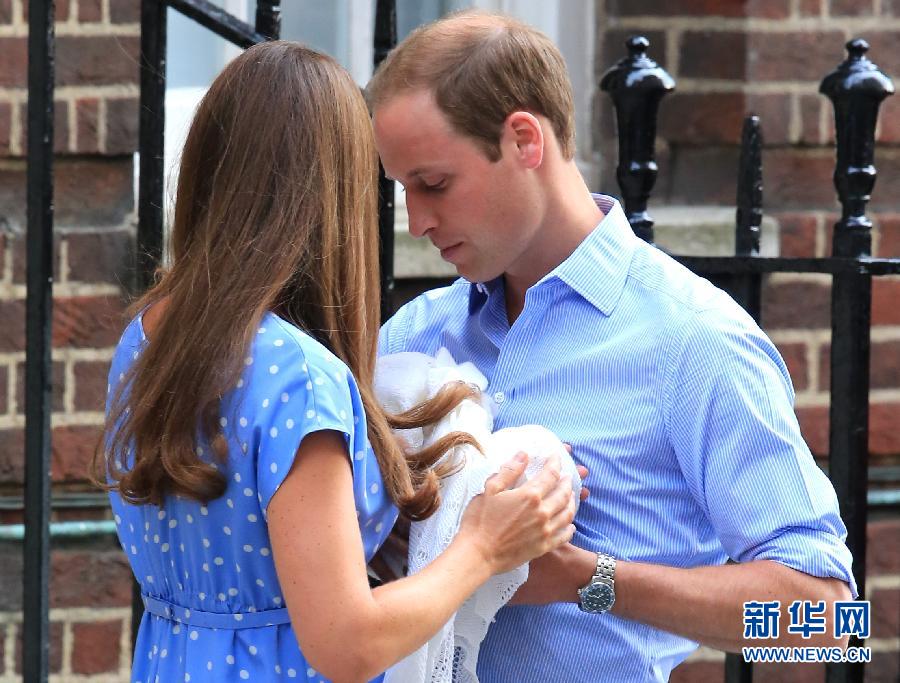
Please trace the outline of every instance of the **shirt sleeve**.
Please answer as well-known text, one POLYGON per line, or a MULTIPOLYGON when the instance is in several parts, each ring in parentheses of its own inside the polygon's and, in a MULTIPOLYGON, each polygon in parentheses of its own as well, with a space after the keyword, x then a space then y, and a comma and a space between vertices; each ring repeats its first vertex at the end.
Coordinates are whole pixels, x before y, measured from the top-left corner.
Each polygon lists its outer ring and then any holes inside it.
POLYGON ((850 553, 845 543, 846 534, 833 485, 815 462, 801 434, 793 409, 793 390, 786 367, 774 345, 743 311, 713 309, 691 314, 672 341, 667 360, 663 402, 667 428, 680 465, 695 499, 705 512, 728 555, 735 561, 773 560, 813 576, 838 578, 848 583, 853 594, 857 594, 850 553))
POLYGON ((268 504, 291 468, 299 445, 308 434, 323 430, 333 430, 343 434, 349 450, 354 428, 353 405, 351 395, 353 378, 342 363, 330 357, 316 354, 315 350, 306 353, 294 339, 285 339, 282 347, 270 349, 265 358, 265 367, 259 369, 259 374, 266 378, 264 390, 253 394, 253 399, 260 403, 254 407, 255 419, 254 432, 257 460, 256 465, 261 509, 266 516, 268 504))

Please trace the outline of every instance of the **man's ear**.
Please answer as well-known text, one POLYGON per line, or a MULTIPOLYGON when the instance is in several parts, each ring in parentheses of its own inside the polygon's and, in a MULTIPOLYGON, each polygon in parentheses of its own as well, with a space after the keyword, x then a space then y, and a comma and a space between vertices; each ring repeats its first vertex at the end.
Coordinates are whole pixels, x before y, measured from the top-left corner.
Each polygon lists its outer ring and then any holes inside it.
POLYGON ((508 116, 504 123, 503 137, 508 144, 508 147, 525 166, 532 169, 540 167, 543 159, 544 139, 541 122, 535 115, 526 111, 515 111, 508 116))

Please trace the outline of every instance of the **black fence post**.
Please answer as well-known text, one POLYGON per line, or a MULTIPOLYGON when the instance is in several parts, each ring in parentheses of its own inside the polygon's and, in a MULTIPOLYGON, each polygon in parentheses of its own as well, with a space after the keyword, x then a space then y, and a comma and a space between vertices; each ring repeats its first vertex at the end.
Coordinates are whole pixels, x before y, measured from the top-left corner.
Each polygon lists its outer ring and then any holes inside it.
POLYGON ((663 96, 675 89, 675 84, 671 76, 646 55, 650 43, 644 36, 634 36, 625 41, 629 54, 603 75, 599 87, 610 94, 616 111, 618 146, 617 180, 622 192, 627 217, 635 233, 648 242, 653 242, 653 220, 647 211, 647 203, 656 179, 658 170, 654 157, 657 116, 659 103, 663 96))
MULTIPOLYGON (((379 164, 379 254, 381 285, 381 321, 387 320, 393 312, 394 272, 394 235, 395 213, 394 193, 395 189, 394 181, 386 177, 383 167, 379 164)), ((376 8, 374 39, 374 65, 376 69, 397 42, 396 17, 396 0, 378 0, 376 8)))
MULTIPOLYGON (((853 569, 860 596, 865 597, 865 573, 868 465, 868 417, 871 305, 872 278, 869 273, 858 272, 834 275, 832 291, 831 398, 830 411, 829 469, 838 497, 842 516, 848 528, 848 545, 853 555, 853 569)), ((863 39, 847 42, 848 58, 821 82, 820 91, 831 99, 834 106, 837 144, 837 163, 833 179, 842 208, 841 218, 834 227, 833 256, 856 258, 871 256, 871 221, 864 215, 876 175, 874 164, 874 134, 880 102, 894 91, 892 83, 865 55, 869 46, 863 39)), ((827 681, 863 681, 865 666, 861 663, 828 665, 827 681)), ((860 644, 854 636, 851 646, 860 644)))
POLYGON ((32 0, 29 5, 28 50, 27 214, 25 448, 25 515, 23 557, 23 675, 25 681, 46 682, 49 674, 49 586, 51 397, 53 214, 54 92, 55 33, 54 21, 55 7, 54 0, 32 0))
POLYGON ((276 40, 280 38, 281 24, 281 17, 280 0, 275 1, 269 0, 257 0, 257 5, 255 17, 255 29, 257 33, 265 37, 269 40, 276 40))

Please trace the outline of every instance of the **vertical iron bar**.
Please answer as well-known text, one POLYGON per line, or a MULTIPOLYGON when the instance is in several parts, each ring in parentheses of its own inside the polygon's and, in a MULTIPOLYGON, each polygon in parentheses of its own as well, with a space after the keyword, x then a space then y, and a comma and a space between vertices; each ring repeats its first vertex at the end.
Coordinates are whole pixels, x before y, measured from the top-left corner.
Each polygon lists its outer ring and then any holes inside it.
POLYGON ((655 142, 658 107, 662 97, 675 89, 674 79, 646 55, 650 42, 644 36, 633 36, 625 42, 630 54, 605 73, 600 82, 601 90, 607 91, 613 100, 616 113, 619 150, 616 175, 623 197, 626 215, 636 235, 652 243, 654 222, 647 211, 647 203, 656 179, 658 170, 655 160, 655 142))
MULTIPOLYGON (((382 321, 388 320, 393 311, 394 273, 394 232, 395 216, 394 196, 395 188, 394 181, 386 177, 383 167, 379 163, 379 254, 381 285, 381 315, 382 321)), ((397 42, 396 17, 396 0, 377 0, 374 39, 374 65, 376 70, 397 42)))
POLYGON ((49 560, 51 400, 53 214, 54 72, 55 53, 54 0, 31 0, 29 7, 28 54, 27 213, 25 448, 25 513, 23 597, 23 677, 28 682, 46 682, 49 674, 49 560))
POLYGON ((255 28, 256 32, 264 36, 269 40, 278 40, 280 36, 281 26, 281 17, 280 0, 257 0, 257 5, 255 19, 255 28))
MULTIPOLYGON (((736 256, 759 256, 760 232, 763 211, 762 206, 763 193, 762 172, 762 141, 759 116, 747 116, 743 125, 738 175, 735 244, 736 256)), ((734 274, 729 280, 727 289, 731 295, 754 319, 757 323, 761 323, 761 274, 734 274)), ((740 654, 727 653, 725 663, 725 683, 750 683, 753 679, 753 664, 745 661, 740 654)))
MULTIPOLYGON (((164 114, 166 63, 166 36, 167 6, 165 0, 141 0, 140 114, 139 123, 139 173, 136 290, 143 291, 153 283, 155 273, 162 259, 163 239, 164 161, 164 114)), ((144 609, 139 585, 135 580, 132 592, 132 646, 136 640, 144 609)))
MULTIPOLYGON (((835 274, 832 289, 831 398, 830 413, 829 468, 848 533, 847 543, 853 555, 853 570, 860 596, 865 597, 865 573, 868 469, 868 428, 872 278, 868 273, 835 274)), ((864 213, 876 178, 874 163, 874 134, 880 102, 893 92, 893 84, 865 56, 869 45, 858 39, 847 42, 848 58, 821 82, 820 91, 831 99, 834 106, 837 149, 834 180, 843 213, 834 230, 833 255, 854 258, 871 255, 871 222, 864 213)), ((864 666, 861 662, 827 666, 828 682, 863 682, 864 666)), ((851 647, 861 644, 854 636, 851 647)))

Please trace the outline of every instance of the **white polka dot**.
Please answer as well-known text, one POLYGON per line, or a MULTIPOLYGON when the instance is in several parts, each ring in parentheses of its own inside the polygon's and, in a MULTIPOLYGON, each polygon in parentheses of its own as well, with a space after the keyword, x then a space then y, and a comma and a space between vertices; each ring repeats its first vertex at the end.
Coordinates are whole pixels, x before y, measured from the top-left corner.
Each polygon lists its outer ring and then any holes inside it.
POLYGON ((204 450, 202 449, 203 448, 198 446, 195 450, 196 453, 198 457, 202 457, 204 454, 204 450))
POLYGON ((147 583, 154 583, 154 577, 151 575, 146 576, 147 583))
POLYGON ((267 408, 269 406, 270 402, 271 401, 267 398, 262 401, 262 406, 263 408, 267 408))
POLYGON ((208 508, 205 506, 201 506, 200 509, 200 511, 203 516, 207 516, 208 514, 208 508))
POLYGON ((273 603, 276 605, 281 605, 282 603, 282 598, 278 596, 277 596, 273 598, 273 603))
POLYGON ((279 674, 281 673, 281 669, 280 665, 276 664, 275 667, 275 671, 278 675, 279 674))
POLYGON ((232 499, 231 498, 227 498, 226 501, 226 503, 228 507, 233 509, 234 507, 234 503, 232 499))
POLYGON ((207 595, 203 592, 201 592, 197 594, 199 596, 201 600, 205 600, 206 596, 207 595))
POLYGON ((212 661, 208 661, 207 664, 207 669, 212 671, 213 665, 212 661))
POLYGON ((285 393, 282 393, 280 398, 282 403, 287 403, 290 399, 290 397, 288 393, 284 392, 285 393))
POLYGON ((228 664, 234 664, 235 659, 234 658, 231 654, 227 655, 225 659, 228 664))
POLYGON ((243 617, 243 614, 237 613, 233 615, 235 621, 242 621, 243 617))
MULTIPOLYGON (((160 542, 160 538, 158 534, 154 534, 153 538, 153 542, 155 543, 159 543, 160 542)), ((147 537, 145 534, 144 539, 146 541, 147 541, 147 537)))
POLYGON ((287 674, 289 678, 295 678, 296 676, 296 670, 292 668, 287 669, 287 674))
POLYGON ((308 390, 312 390, 313 386, 311 381, 308 381, 306 384, 306 389, 308 390))
POLYGON ((232 587, 228 589, 228 595, 232 597, 236 596, 238 594, 238 590, 237 589, 232 587))
POLYGON ((250 365, 253 363, 253 359, 251 356, 247 356, 244 361, 245 365, 249 366, 250 365))
POLYGON ((378 492, 379 488, 378 484, 377 483, 373 483, 370 487, 370 491, 372 494, 376 494, 378 492))
POLYGON ((246 544, 243 546, 243 550, 248 553, 253 551, 253 549, 252 545, 248 544, 246 544))
POLYGON ((240 669, 240 678, 245 680, 250 678, 249 677, 249 672, 246 670, 242 669, 241 671, 240 669))
POLYGON ((176 519, 171 519, 169 522, 169 528, 174 528, 177 526, 178 522, 176 519))
POLYGON ((245 455, 248 451, 248 444, 245 442, 244 441, 241 445, 242 450, 245 455))
POLYGON ((269 367, 269 373, 273 375, 277 374, 279 370, 279 367, 274 364, 269 367))
POLYGON ((247 517, 248 521, 252 522, 256 522, 257 520, 258 519, 256 515, 251 513, 252 514, 248 514, 247 517))
POLYGON ((277 427, 271 427, 269 431, 271 437, 273 438, 277 437, 278 433, 278 431, 277 427))
POLYGON ((378 523, 375 527, 375 531, 376 533, 380 533, 381 532, 383 528, 383 524, 382 523, 378 523))
POLYGON ((252 497, 254 495, 254 491, 250 488, 245 488, 243 491, 244 495, 248 497, 252 497))
POLYGON ((258 650, 257 649, 255 646, 251 645, 248 649, 251 655, 256 655, 258 650))
POLYGON ((173 628, 172 630, 175 635, 179 634, 181 630, 180 624, 178 624, 176 623, 173 628))
POLYGON ((121 524, 122 521, 120 516, 117 513, 115 516, 115 520, 116 524, 121 524))
POLYGON ((308 419, 312 419, 316 414, 315 410, 310 409, 306 412, 306 416, 308 419))
POLYGON ((357 451, 355 455, 355 459, 359 461, 363 460, 365 457, 365 451, 357 451))
POLYGON ((290 418, 288 418, 285 423, 286 428, 290 430, 294 427, 294 420, 290 418))
POLYGON ((203 563, 202 566, 203 571, 208 573, 209 571, 209 567, 208 563, 203 563))
POLYGON ((165 648, 161 650, 160 655, 161 658, 165 658, 167 655, 168 654, 167 649, 165 649, 165 648))
POLYGON ((195 630, 190 632, 189 636, 191 640, 197 640, 199 636, 198 632, 195 630))
POLYGON ((237 382, 236 387, 239 388, 243 387, 244 383, 244 379, 242 378, 240 378, 237 382))
POLYGON ((307 670, 307 676, 310 677, 314 677, 316 674, 316 670, 311 667, 310 666, 307 670))
POLYGON ((227 418, 223 417, 219 418, 219 423, 222 428, 226 427, 228 422, 227 418))
POLYGON ((223 527, 223 532, 227 535, 231 535, 231 531, 230 527, 226 526, 223 527))
POLYGON ((192 679, 190 679, 190 675, 189 673, 185 673, 184 677, 184 681, 187 682, 188 682, 192 679))
POLYGON ((161 546, 161 552, 163 552, 164 553, 169 551, 170 547, 168 543, 163 543, 161 546))
POLYGON ((202 541, 204 547, 209 548, 211 544, 208 538, 203 538, 202 541))
POLYGON ((270 464, 270 470, 272 473, 276 473, 278 469, 278 468, 277 464, 273 462, 273 463, 270 464))
MULTIPOLYGON (((166 512, 162 510, 160 510, 157 514, 157 516, 159 520, 163 520, 166 516, 166 512)), ((148 527, 150 526, 145 524, 145 528, 150 528, 148 527)))
POLYGON ((263 580, 258 578, 257 580, 256 578, 256 584, 261 587, 264 587, 264 582, 263 580))
POLYGON ((241 427, 245 427, 249 424, 247 418, 243 416, 239 418, 239 423, 241 427))
POLYGON ((221 602, 225 600, 225 594, 221 592, 217 595, 218 599, 221 602))
POLYGON ((224 561, 222 557, 218 556, 216 557, 215 557, 213 561, 215 565, 220 566, 224 565, 224 561))
POLYGON ((283 346, 284 342, 284 340, 282 339, 276 339, 275 341, 274 339, 273 345, 277 347, 283 346))
POLYGON ((270 551, 268 547, 263 547, 261 548, 260 549, 260 554, 266 557, 270 555, 270 551))
POLYGON ((186 517, 187 522, 189 523, 193 523, 193 517, 191 514, 187 514, 186 517))

